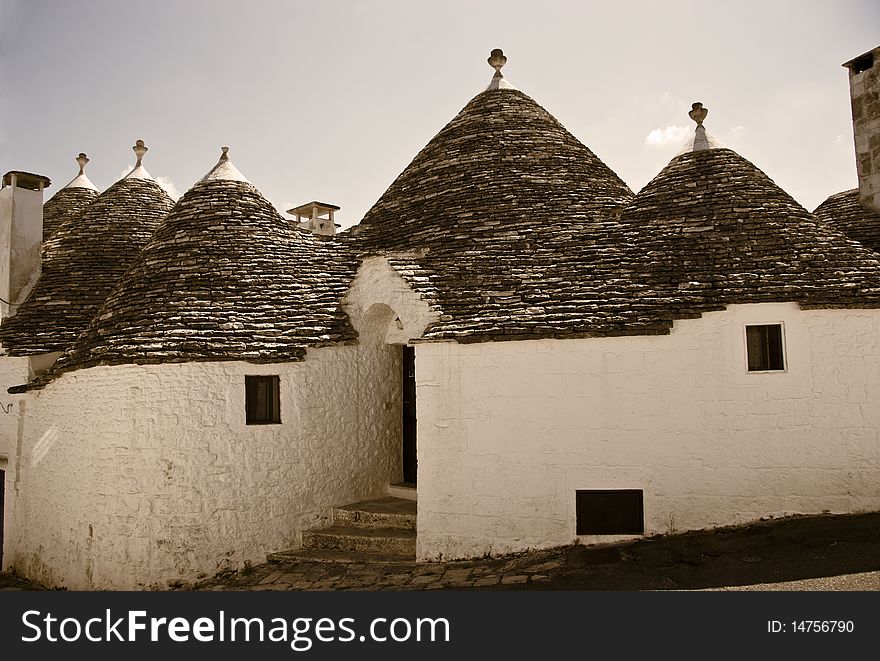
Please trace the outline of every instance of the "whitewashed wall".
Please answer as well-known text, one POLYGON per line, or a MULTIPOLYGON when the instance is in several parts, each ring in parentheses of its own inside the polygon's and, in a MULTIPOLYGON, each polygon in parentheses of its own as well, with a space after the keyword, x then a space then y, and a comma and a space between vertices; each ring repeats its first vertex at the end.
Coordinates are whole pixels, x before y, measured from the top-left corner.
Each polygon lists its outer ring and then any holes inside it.
POLYGON ((431 560, 479 556, 570 543, 575 535, 575 490, 583 489, 643 488, 646 534, 725 525, 792 513, 848 512, 880 509, 880 310, 800 310, 795 303, 737 306, 696 319, 677 322, 670 336, 464 344, 418 344, 416 351, 418 419, 418 559, 431 560), (746 373, 744 324, 784 322, 788 367, 785 373, 746 373))
POLYGON ((0 515, 4 517, 3 570, 9 566, 11 543, 10 538, 14 523, 14 505, 17 491, 16 486, 16 472, 19 428, 25 396, 20 394, 8 394, 7 388, 27 383, 29 379, 29 358, 0 355, 0 419, 0 470, 5 471, 5 495, 4 510, 0 515))
POLYGON ((305 362, 268 365, 227 362, 93 368, 69 373, 29 397, 21 463, 21 485, 10 561, 16 570, 47 585, 79 589, 99 588, 136 589, 212 575, 222 570, 265 561, 266 553, 297 545, 300 531, 325 522, 331 507, 382 494, 388 483, 400 480, 400 409, 399 348, 367 352, 357 345, 311 349, 305 362), (244 375, 280 374, 282 425, 245 425, 244 375))

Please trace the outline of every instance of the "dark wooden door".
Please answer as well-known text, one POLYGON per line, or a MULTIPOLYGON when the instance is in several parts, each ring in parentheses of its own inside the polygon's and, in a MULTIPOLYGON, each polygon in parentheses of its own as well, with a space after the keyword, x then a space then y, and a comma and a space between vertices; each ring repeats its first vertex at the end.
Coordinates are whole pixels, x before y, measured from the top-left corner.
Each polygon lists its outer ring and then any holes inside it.
POLYGON ((402 378, 403 412, 402 428, 403 434, 402 442, 403 450, 403 482, 415 484, 417 475, 416 427, 416 394, 415 371, 415 354, 414 347, 404 346, 402 354, 402 378))

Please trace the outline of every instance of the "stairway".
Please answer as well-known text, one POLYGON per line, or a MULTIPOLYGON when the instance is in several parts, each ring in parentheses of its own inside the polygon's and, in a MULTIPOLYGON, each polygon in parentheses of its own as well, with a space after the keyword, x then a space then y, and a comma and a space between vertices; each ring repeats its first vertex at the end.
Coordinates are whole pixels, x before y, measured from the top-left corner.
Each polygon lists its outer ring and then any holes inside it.
POLYGON ((383 563, 415 561, 416 526, 416 501, 390 496, 348 505, 332 509, 332 524, 328 527, 302 532, 302 548, 271 553, 266 558, 271 562, 287 562, 303 560, 330 562, 376 562, 383 563))

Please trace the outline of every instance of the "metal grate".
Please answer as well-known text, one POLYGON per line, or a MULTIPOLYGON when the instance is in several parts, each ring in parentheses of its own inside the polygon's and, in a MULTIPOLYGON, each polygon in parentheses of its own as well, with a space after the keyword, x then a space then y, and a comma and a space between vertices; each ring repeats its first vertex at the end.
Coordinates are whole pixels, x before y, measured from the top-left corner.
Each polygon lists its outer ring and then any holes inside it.
POLYGON ((576 490, 576 531, 578 535, 595 534, 644 534, 643 490, 622 489, 620 490, 576 490))

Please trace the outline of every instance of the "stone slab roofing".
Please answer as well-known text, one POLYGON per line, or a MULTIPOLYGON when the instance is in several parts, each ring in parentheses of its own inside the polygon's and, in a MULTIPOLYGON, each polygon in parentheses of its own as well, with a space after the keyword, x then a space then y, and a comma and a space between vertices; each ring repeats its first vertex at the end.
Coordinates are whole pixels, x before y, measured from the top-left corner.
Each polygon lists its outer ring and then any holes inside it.
POLYGON ((880 307, 880 260, 876 254, 855 243, 805 210, 753 164, 729 149, 708 148, 679 155, 629 203, 594 220, 555 228, 533 227, 481 242, 473 238, 390 257, 389 262, 440 315, 439 321, 426 328, 422 341, 450 339, 463 342, 549 337, 564 338, 667 333, 675 319, 689 318, 733 304, 794 300, 804 308, 880 307))
POLYGON ((79 172, 73 179, 43 205, 43 238, 44 242, 58 229, 65 220, 82 212, 88 204, 98 196, 99 192, 84 171, 86 166, 90 160, 85 153, 80 153, 75 160, 79 166, 79 172))
POLYGON ((58 359, 54 372, 96 365, 228 360, 271 362, 302 360, 308 347, 353 341, 357 337, 339 303, 357 265, 348 250, 333 250, 326 244, 297 229, 294 222, 280 216, 271 204, 224 159, 180 199, 70 353, 58 359))
POLYGON ((477 95, 420 152, 363 218, 357 229, 367 246, 389 250, 490 243, 502 238, 549 231, 556 226, 571 226, 599 218, 604 212, 622 206, 633 194, 620 178, 535 101, 519 90, 499 87, 477 95))
POLYGON ((874 251, 880 253, 880 213, 872 210, 861 204, 859 200, 859 189, 854 189, 832 195, 816 208, 813 213, 819 218, 837 228, 847 236, 874 251))
POLYGON ((472 100, 414 159, 354 229, 352 243, 364 254, 390 254, 390 262, 440 315, 440 321, 427 329, 424 338, 474 341, 637 331, 643 327, 635 318, 624 331, 622 319, 598 320, 592 313, 600 300, 616 300, 615 292, 632 288, 630 283, 609 282, 604 275, 618 248, 605 242, 602 228, 633 196, 622 180, 533 99, 513 87, 495 84, 472 100))
POLYGON ((58 230, 65 220, 82 213, 87 206, 99 196, 98 191, 84 187, 65 187, 54 194, 43 206, 43 240, 46 241, 58 230))
POLYGON ((80 214, 68 218, 45 245, 46 263, 35 290, 14 316, 5 320, 0 328, 0 340, 11 355, 17 356, 62 351, 70 347, 92 319, 99 308, 172 206, 173 202, 155 181, 128 177, 119 181, 99 196, 80 214))
POLYGON ((675 318, 732 304, 783 301, 797 301, 803 308, 880 307, 880 260, 876 254, 857 244, 805 210, 753 164, 730 149, 709 149, 679 155, 633 199, 620 216, 615 232, 628 248, 626 261, 621 264, 621 275, 643 283, 647 288, 636 304, 675 318))

